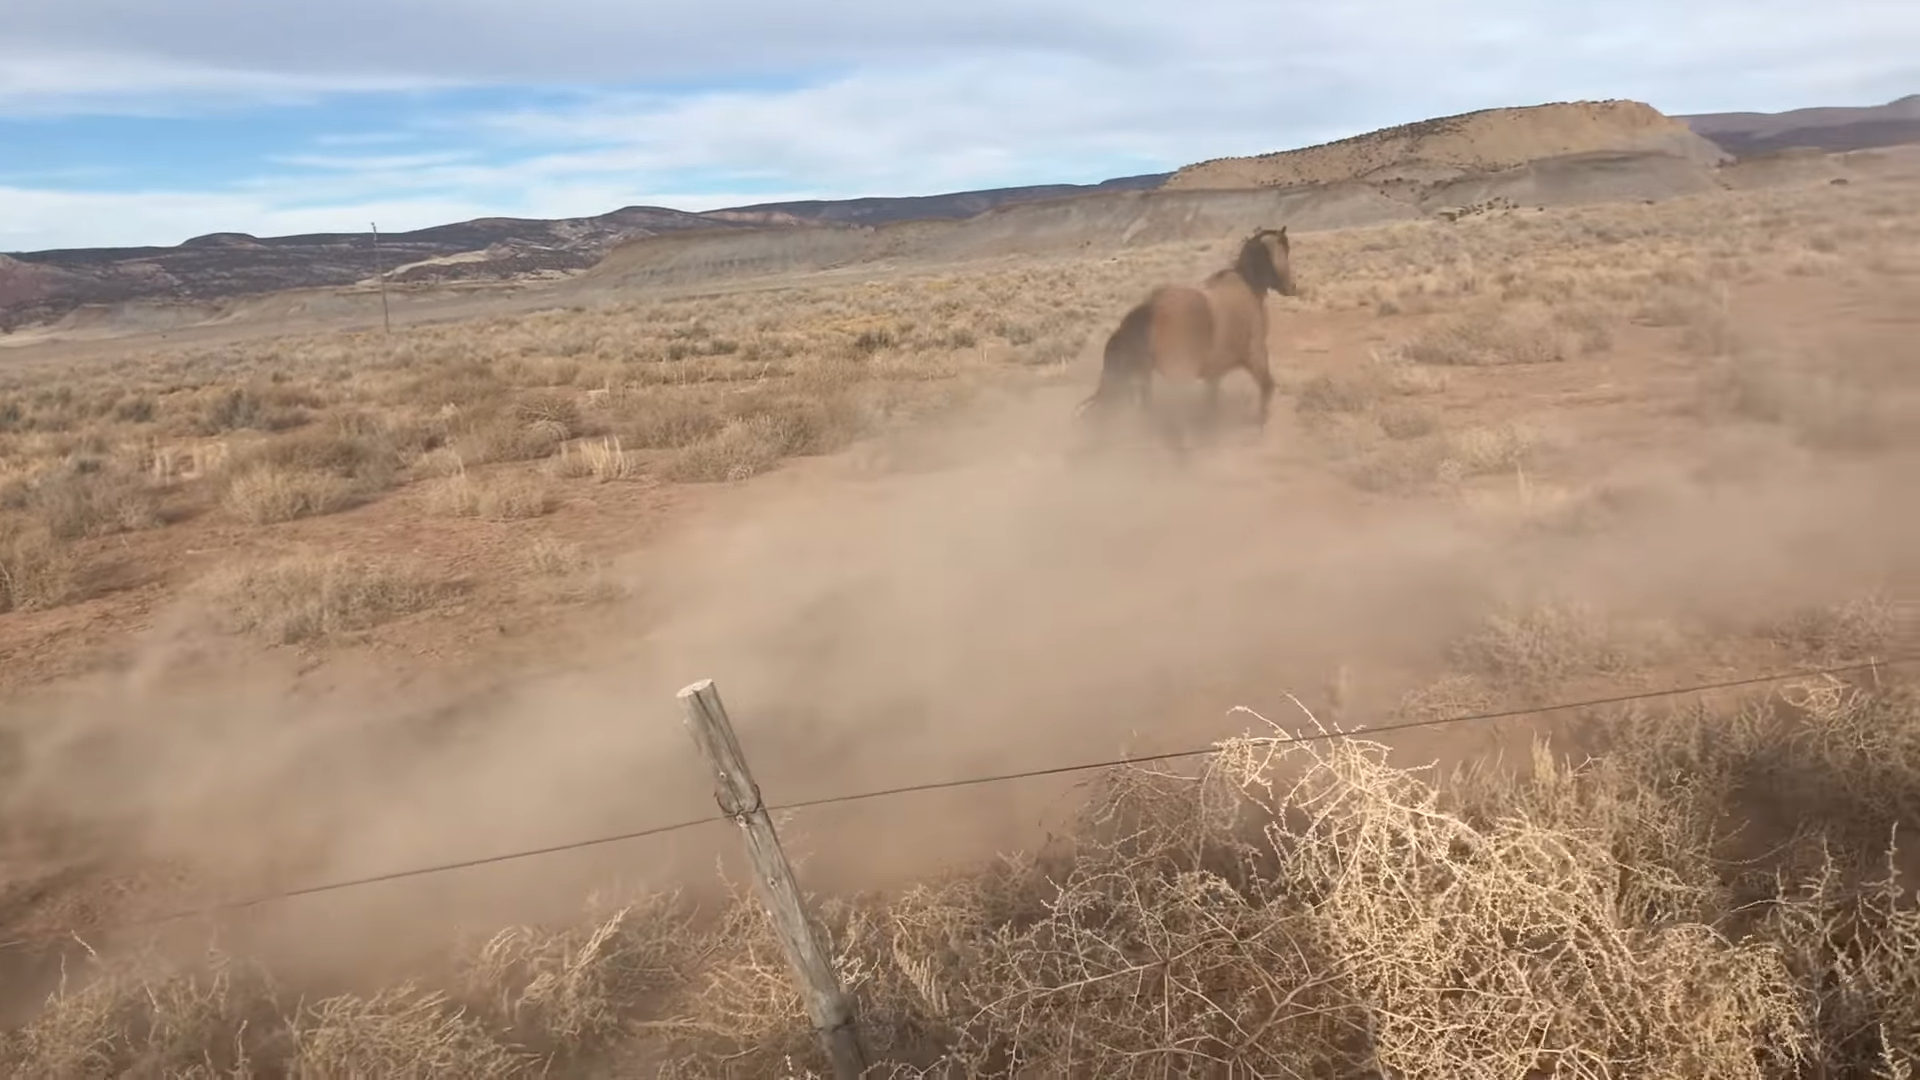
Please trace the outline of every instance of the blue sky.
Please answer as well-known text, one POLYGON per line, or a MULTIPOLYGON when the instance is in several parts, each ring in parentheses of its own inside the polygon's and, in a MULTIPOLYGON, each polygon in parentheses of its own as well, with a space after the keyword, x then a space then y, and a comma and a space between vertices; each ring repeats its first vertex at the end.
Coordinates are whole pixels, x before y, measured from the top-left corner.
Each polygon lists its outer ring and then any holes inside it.
POLYGON ((925 193, 1024 183, 1081 182, 1311 143, 1407 120, 1483 107, 1581 98, 1636 97, 1671 113, 1877 103, 1920 90, 1920 5, 1908 0, 1619 0, 1603 6, 1544 0, 979 0, 960 5, 873 0, 703 0, 166 0, 0 0, 0 250, 172 243, 207 232, 395 231, 481 216, 585 216, 636 203, 699 209, 770 199, 925 193))

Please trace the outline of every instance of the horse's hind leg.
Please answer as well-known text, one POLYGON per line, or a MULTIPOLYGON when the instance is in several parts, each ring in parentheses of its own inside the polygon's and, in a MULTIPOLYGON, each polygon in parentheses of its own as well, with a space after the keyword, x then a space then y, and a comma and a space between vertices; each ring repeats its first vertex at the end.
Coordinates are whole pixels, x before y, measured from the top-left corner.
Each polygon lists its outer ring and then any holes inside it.
POLYGON ((1178 410, 1162 408, 1159 413, 1157 425, 1161 439, 1171 453, 1176 466, 1185 466, 1188 458, 1188 450, 1184 433, 1184 421, 1178 410))
POLYGON ((1258 355, 1250 360, 1247 367, 1256 384, 1259 393, 1258 414, 1258 427, 1263 430, 1267 423, 1270 411, 1270 403, 1276 389, 1275 381, 1270 371, 1266 356, 1263 349, 1258 355))
MULTIPOLYGON (((1187 445, 1185 434, 1187 415, 1192 409, 1190 394, 1181 387, 1172 387, 1172 392, 1153 399, 1155 407, 1149 407, 1149 417, 1161 441, 1169 450, 1177 465, 1185 465, 1187 458, 1187 445)), ((1141 390, 1143 403, 1150 401, 1148 385, 1152 380, 1145 380, 1141 390)))
POLYGON ((1205 380, 1202 405, 1202 419, 1207 436, 1210 440, 1218 435, 1219 423, 1220 376, 1211 376, 1205 380))

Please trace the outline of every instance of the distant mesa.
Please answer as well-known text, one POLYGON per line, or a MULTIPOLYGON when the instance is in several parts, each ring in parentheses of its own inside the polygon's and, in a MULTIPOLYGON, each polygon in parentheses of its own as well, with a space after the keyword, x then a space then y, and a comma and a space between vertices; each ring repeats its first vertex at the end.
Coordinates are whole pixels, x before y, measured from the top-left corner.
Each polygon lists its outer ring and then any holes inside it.
POLYGON ((594 273, 601 282, 685 284, 760 273, 794 273, 880 261, 888 265, 1144 244, 1212 235, 1281 214, 1302 229, 1513 212, 1513 208, 1657 199, 1716 189, 1796 182, 1839 182, 1864 164, 1834 154, 1920 143, 1920 94, 1879 106, 1671 116, 1633 100, 1576 101, 1483 110, 1410 122, 1310 147, 1199 162, 1174 171, 1121 177, 1093 184, 1049 184, 926 195, 779 201, 698 212, 635 204, 590 217, 550 220, 491 217, 380 235, 377 250, 370 232, 261 237, 239 232, 212 232, 171 247, 93 248, 0 255, 0 322, 10 327, 51 323, 82 307, 136 303, 195 306, 296 289, 370 289, 378 280, 399 289, 508 285, 594 273))
POLYGON ((1166 182, 1166 189, 1284 187, 1354 180, 1432 182, 1511 169, 1542 160, 1585 154, 1667 154, 1710 166, 1725 162, 1731 155, 1684 124, 1639 101, 1613 100, 1489 109, 1403 124, 1315 146, 1246 157, 1215 159, 1181 168, 1166 182))
POLYGON ((216 232, 192 238, 181 243, 178 247, 185 248, 234 247, 257 247, 262 245, 260 239, 250 234, 238 232, 216 232))
POLYGON ((1803 108, 1776 113, 1740 112, 1680 116, 1692 129, 1742 158, 1796 150, 1836 153, 1920 143, 1920 94, 1913 94, 1879 106, 1803 108))

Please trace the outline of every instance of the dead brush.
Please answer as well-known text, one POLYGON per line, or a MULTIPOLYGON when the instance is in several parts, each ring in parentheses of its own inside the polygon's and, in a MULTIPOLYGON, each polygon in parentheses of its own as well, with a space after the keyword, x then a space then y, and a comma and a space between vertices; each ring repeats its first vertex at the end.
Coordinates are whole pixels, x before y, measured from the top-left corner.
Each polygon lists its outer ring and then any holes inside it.
POLYGON ((76 598, 81 592, 82 567, 69 546, 58 541, 44 524, 22 526, 0 520, 0 613, 46 609, 59 606, 76 598))
POLYGON ((1603 613, 1588 605, 1573 601, 1551 600, 1529 605, 1509 605, 1489 614, 1478 629, 1453 644, 1451 657, 1459 667, 1505 683, 1533 686, 1554 683, 1579 674, 1620 671, 1628 664, 1629 654, 1617 631, 1603 613))
MULTIPOLYGON (((1492 1078, 1528 1075, 1545 1061, 1564 1076, 1771 1076, 1761 1063, 1800 1061, 1808 1047, 1799 987, 1772 943, 1735 941, 1715 926, 1721 893, 1711 860, 1696 858, 1691 826, 1617 812, 1636 776, 1591 777, 1559 765, 1531 776, 1488 778, 1471 805, 1459 806, 1423 772, 1388 766, 1385 747, 1351 738, 1301 744, 1255 735, 1225 741, 1198 778, 1127 768, 1100 779, 1067 847, 1048 860, 1012 861, 983 880, 937 882, 877 909, 838 905, 825 911, 842 976, 859 990, 870 1034, 899 1076, 1184 1075, 1198 1067, 1225 1075, 1437 1075, 1492 1078), (1608 841, 1609 829, 1664 829, 1683 850, 1670 861, 1623 862, 1608 841)), ((679 1075, 770 1074, 811 1039, 770 938, 750 914, 726 930, 681 1039, 712 1044, 682 1057, 679 1075)))
POLYGON ((342 511, 392 487, 397 478, 399 463, 395 448, 386 442, 336 429, 304 432, 258 443, 233 457, 223 473, 222 503, 237 517, 252 524, 265 525, 342 511))
MULTIPOLYGON (((1580 765, 1539 743, 1517 768, 1488 762, 1445 778, 1389 763, 1387 747, 1310 721, 1297 736, 1273 726, 1221 742, 1196 776, 1127 766, 1097 776, 1073 828, 1040 855, 1011 857, 904 892, 814 903, 843 983, 856 994, 879 1076, 1436 1075, 1476 1080, 1547 1074, 1601 1080, 1658 1077, 1894 1076, 1920 1052, 1920 911, 1891 835, 1920 822, 1920 693, 1905 683, 1874 691, 1828 678, 1791 686, 1729 712, 1700 703, 1663 714, 1634 707, 1596 722, 1580 765)), ((537 1075, 592 1066, 596 1052, 632 1038, 667 1077, 800 1075, 818 1062, 816 1042, 759 903, 740 888, 709 925, 671 896, 601 908, 575 928, 506 930, 472 953, 457 996, 404 985, 370 996, 341 995, 281 1013, 266 982, 220 990, 197 976, 170 998, 124 968, 56 997, 4 1043, 4 1063, 14 1075, 94 1074, 175 1061, 162 1075, 537 1075)))
POLYGON ((116 1075, 179 1077, 251 1076, 271 1061, 278 1049, 276 1036, 282 1031, 276 988, 263 970, 214 951, 199 965, 183 968, 163 964, 145 953, 108 961, 90 953, 77 981, 64 967, 59 985, 31 1021, 0 1040, 0 1063, 8 1075, 54 1077, 116 1075))
POLYGON ((294 1048, 286 1071, 295 1077, 334 1077, 446 1075, 491 1080, 544 1074, 540 1057, 496 1039, 479 1020, 453 1005, 444 992, 422 990, 408 983, 367 997, 340 995, 306 1006, 287 1024, 294 1048))
POLYGON ((1856 661, 1887 653, 1902 625, 1903 607, 1887 594, 1876 592, 1840 604, 1801 608, 1782 616, 1761 629, 1775 645, 1826 660, 1856 661))
POLYGON ((642 469, 639 459, 625 450, 618 435, 582 444, 568 444, 550 463, 551 473, 560 478, 592 478, 602 483, 633 478, 641 474, 642 469))
POLYGON ((1554 325, 1549 314, 1482 309, 1442 320, 1404 343, 1402 348, 1408 359, 1421 364, 1463 366, 1486 366, 1547 363, 1566 360, 1577 351, 1577 345, 1571 344, 1565 331, 1554 325))
POLYGON ((83 457, 73 458, 24 488, 19 498, 22 510, 42 521, 54 539, 66 541, 151 529, 164 524, 157 493, 142 473, 112 461, 83 457))
POLYGON ((196 589, 228 632, 257 634, 276 644, 294 644, 365 630, 433 607, 458 591, 456 583, 438 578, 415 566, 336 553, 329 555, 304 553, 223 570, 198 583, 196 589))
POLYGON ((553 511, 557 504, 553 490, 538 477, 499 472, 477 478, 463 469, 453 474, 430 482, 424 491, 424 504, 430 512, 443 516, 480 518, 493 521, 518 521, 542 516, 553 511))
POLYGON ((694 908, 675 893, 648 896, 615 906, 596 898, 589 900, 589 920, 582 925, 554 927, 518 926, 500 931, 475 950, 464 966, 461 981, 465 997, 484 1005, 484 1014, 515 1042, 561 1058, 574 1058, 630 1031, 636 1004, 660 1001, 684 985, 702 940, 694 925, 694 908))

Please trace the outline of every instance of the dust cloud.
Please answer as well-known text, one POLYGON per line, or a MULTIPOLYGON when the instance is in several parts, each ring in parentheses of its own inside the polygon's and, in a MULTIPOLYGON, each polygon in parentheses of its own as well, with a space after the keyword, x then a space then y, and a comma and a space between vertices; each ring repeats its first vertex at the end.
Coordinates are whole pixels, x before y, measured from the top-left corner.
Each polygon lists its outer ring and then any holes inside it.
MULTIPOLYGON (((1303 720, 1286 695, 1320 710, 1337 667, 1357 673, 1351 723, 1362 724, 1446 664, 1445 648, 1504 598, 1567 594, 1649 616, 1735 626, 1778 603, 1833 599, 1912 573, 1920 507, 1901 497, 1914 455, 1815 456, 1776 436, 1743 436, 1692 464, 1617 462, 1624 497, 1604 525, 1575 530, 1515 527, 1454 500, 1368 497, 1312 465, 1285 409, 1265 445, 1232 436, 1177 470, 1146 446, 1080 453, 1068 391, 1045 391, 980 408, 836 459, 806 461, 731 491, 629 562, 629 606, 560 643, 550 666, 398 681, 377 666, 336 671, 329 687, 309 689, 292 665, 256 661, 213 680, 168 675, 191 649, 192 619, 165 624, 134 673, 59 688, 19 707, 23 755, 4 807, 12 827, 105 859, 167 859, 194 868, 203 899, 472 858, 714 815, 710 783, 681 728, 675 691, 697 678, 716 678, 769 803, 1194 747, 1247 729, 1239 704, 1293 726, 1303 720)), ((666 836, 302 899, 249 915, 257 939, 342 978, 378 957, 392 962, 453 926, 569 915, 594 884, 709 887, 739 847, 723 824, 666 836)), ((810 889, 888 887, 1038 836, 1077 777, 908 795, 792 814, 781 827, 810 889)))

